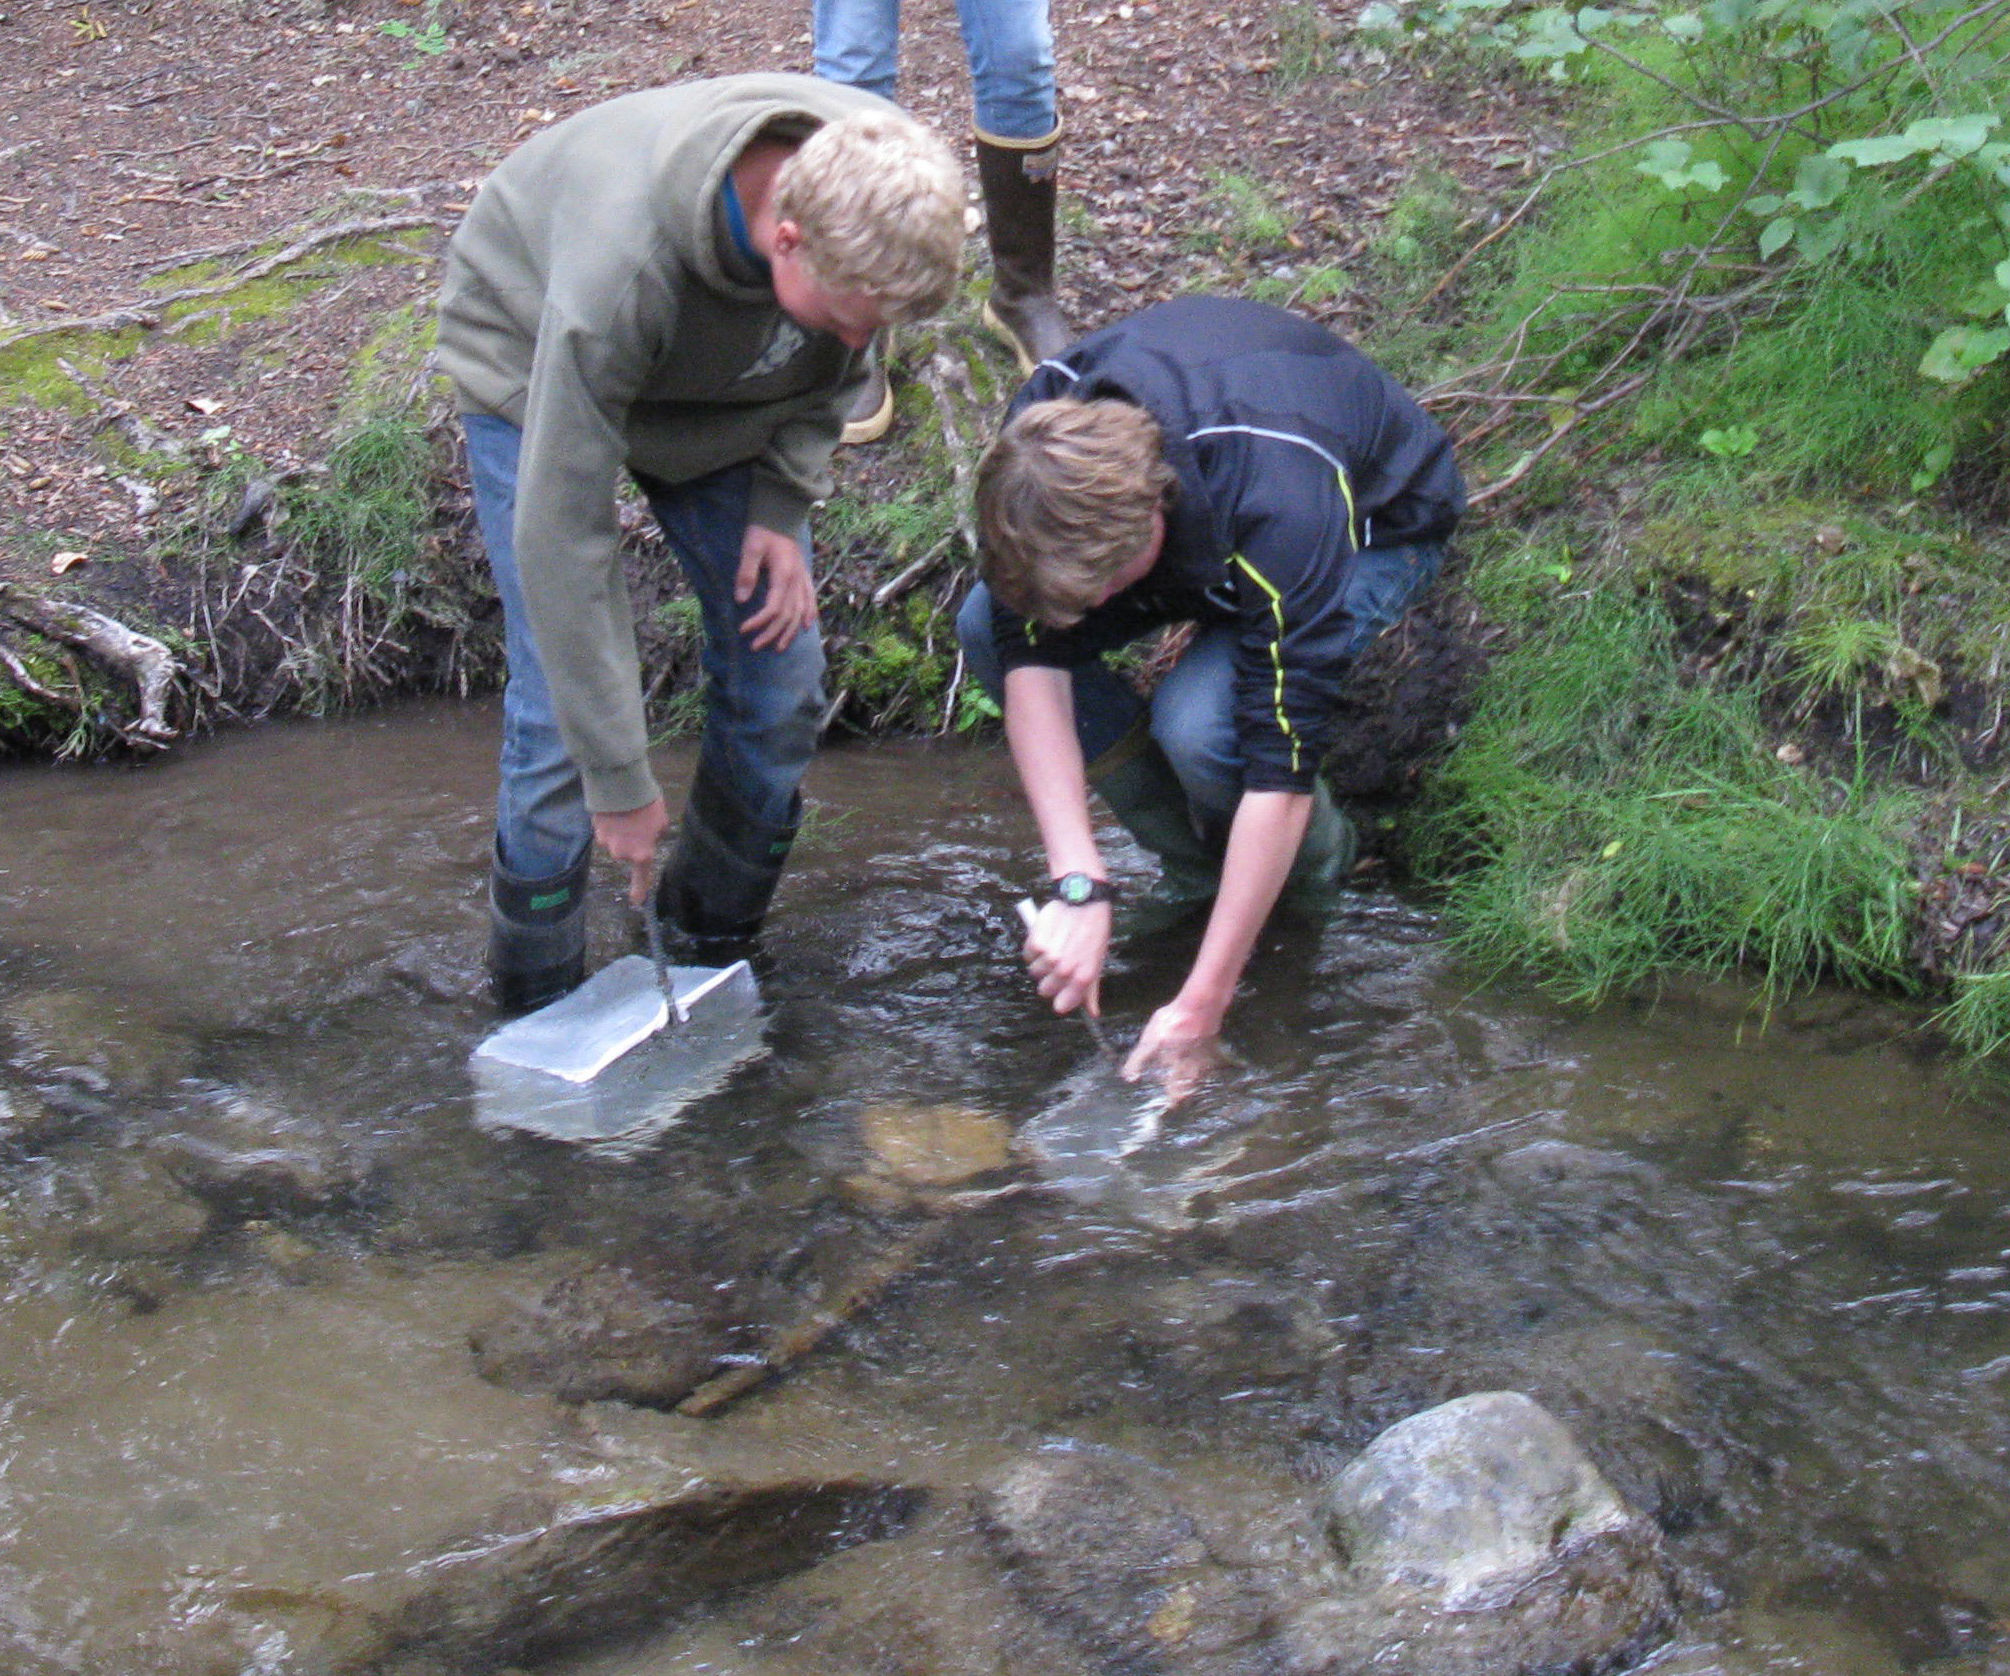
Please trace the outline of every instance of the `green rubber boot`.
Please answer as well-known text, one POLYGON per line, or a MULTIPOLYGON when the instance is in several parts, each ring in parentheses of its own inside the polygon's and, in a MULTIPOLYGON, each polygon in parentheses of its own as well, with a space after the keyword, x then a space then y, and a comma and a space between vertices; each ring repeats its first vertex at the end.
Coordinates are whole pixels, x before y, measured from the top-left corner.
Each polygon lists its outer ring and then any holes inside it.
POLYGON ((1321 914, 1331 911, 1352 872, 1359 848, 1357 831, 1349 818, 1337 805, 1323 779, 1315 781, 1312 812, 1297 855, 1280 894, 1280 904, 1302 914, 1321 914))
POLYGON ((1138 843, 1158 859, 1161 878, 1148 897, 1118 906, 1114 930, 1121 936, 1145 935, 1168 929, 1209 908, 1219 890, 1222 847, 1206 839, 1195 821, 1186 793, 1171 765, 1145 726, 1139 725, 1088 766, 1088 781, 1138 843))
POLYGON ((492 858, 490 886, 490 935, 486 962, 494 1001, 502 1010, 513 1013, 535 1010, 578 987, 585 977, 590 849, 563 873, 540 879, 516 874, 502 864, 498 847, 492 858))

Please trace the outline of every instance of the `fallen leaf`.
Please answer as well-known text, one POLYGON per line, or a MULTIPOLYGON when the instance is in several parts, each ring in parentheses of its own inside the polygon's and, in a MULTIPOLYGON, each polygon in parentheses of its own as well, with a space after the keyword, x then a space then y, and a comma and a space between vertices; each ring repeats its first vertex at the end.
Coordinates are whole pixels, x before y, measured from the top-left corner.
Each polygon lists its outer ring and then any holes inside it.
POLYGON ((206 417, 212 416, 221 410, 224 404, 216 399, 197 397, 185 399, 185 405, 190 409, 206 417))
POLYGON ((1797 765, 1805 760, 1805 752, 1801 746, 1791 741, 1779 746, 1775 753, 1777 759, 1787 765, 1797 765))
POLYGON ((60 313, 69 311, 70 305, 63 299, 50 298, 42 300, 42 306, 51 311, 60 313))
POLYGON ((1825 552, 1832 554, 1842 551, 1848 544, 1847 532, 1841 526, 1834 524, 1826 524, 1817 528, 1814 534, 1815 543, 1825 552))
POLYGON ((54 555, 51 562, 51 574, 61 576, 71 569, 88 561, 89 554, 81 551, 63 551, 54 555))

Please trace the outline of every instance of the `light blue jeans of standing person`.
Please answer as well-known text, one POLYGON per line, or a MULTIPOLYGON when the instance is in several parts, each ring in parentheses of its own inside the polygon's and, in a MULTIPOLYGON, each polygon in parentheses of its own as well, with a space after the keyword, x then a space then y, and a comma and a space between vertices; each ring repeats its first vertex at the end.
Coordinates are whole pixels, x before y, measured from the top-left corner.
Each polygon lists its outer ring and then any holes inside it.
MULTIPOLYGON (((812 754, 823 705, 824 653, 815 626, 798 633, 786 650, 754 650, 739 628, 764 599, 764 588, 743 606, 733 598, 749 498, 751 468, 739 465, 680 485, 641 481, 652 511, 700 606, 708 692, 699 766, 732 790, 757 818, 778 826, 789 820, 802 776, 812 754)), ((508 661, 497 812, 498 850, 504 867, 529 879, 551 878, 573 866, 592 843, 592 825, 579 774, 559 734, 551 692, 538 658, 514 551, 513 530, 521 430, 494 415, 463 415, 477 518, 503 607, 508 661)), ((810 538, 807 525, 796 533, 807 556, 810 538)))
MULTIPOLYGON (((1225 834, 1243 794, 1244 757, 1236 726, 1236 667, 1240 628, 1235 622, 1205 622, 1147 700, 1099 657, 1072 670, 1074 720, 1085 764, 1092 767, 1149 712, 1149 732, 1169 760, 1202 830, 1225 834)), ((1329 650, 1336 662, 1351 663, 1400 618, 1436 575, 1443 561, 1442 545, 1362 549, 1347 560, 1346 599, 1352 626, 1345 642, 1329 650)), ((992 595, 979 582, 958 614, 957 629, 968 671, 997 702, 1003 703, 1003 666, 992 634, 992 595)))
MULTIPOLYGON (((999 141, 1035 141, 1049 138, 1057 127, 1054 48, 1048 0, 956 0, 972 81, 976 126, 982 136, 999 141)), ((900 0, 813 0, 814 68, 817 76, 894 99, 897 80, 900 0)))

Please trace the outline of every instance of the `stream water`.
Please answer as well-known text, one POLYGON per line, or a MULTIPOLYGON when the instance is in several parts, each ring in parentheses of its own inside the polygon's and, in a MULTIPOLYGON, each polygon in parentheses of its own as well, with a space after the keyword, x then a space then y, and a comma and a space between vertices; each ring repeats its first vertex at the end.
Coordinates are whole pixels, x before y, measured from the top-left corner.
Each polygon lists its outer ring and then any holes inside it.
MULTIPOLYGON (((945 1107, 1032 1125, 1081 1081, 1093 1050, 1085 1032, 1040 1010, 1019 973, 1011 909, 1037 859, 1002 750, 903 744, 828 749, 811 770, 812 816, 777 908, 764 975, 771 1053, 643 1149, 611 1157, 475 1126, 465 1056, 492 1024, 478 981, 495 714, 484 707, 429 706, 211 741, 143 771, 0 771, 0 1090, 66 1090, 72 1116, 0 1156, 0 1673, 175 1671, 177 1637, 226 1586, 337 1579, 400 1562, 550 1475, 571 1411, 476 1376, 467 1335, 481 1314, 583 1259, 720 1241, 797 1287, 843 1210, 873 1111, 945 1107), (80 1218, 190 1101, 232 1095, 339 1138, 351 1185, 313 1205, 209 1218, 157 1250, 79 1239, 80 1218)), ((1761 1020, 1748 993, 1722 986, 1578 1015, 1458 965, 1423 906, 1371 888, 1320 927, 1274 926, 1231 1024, 1237 1063, 1089 1190, 1027 1193, 966 1214, 901 1283, 776 1384, 717 1423, 751 1436, 865 1432, 891 1472, 942 1484, 1054 1439, 1130 1451, 1200 1485, 1234 1478, 1301 1495, 1389 1423, 1467 1390, 1523 1389, 1564 1419, 1625 1495, 1659 1520, 1686 1581, 1683 1629, 1653 1667, 1690 1673, 2010 1670, 2010 1101, 1937 1055, 1914 1013, 1824 992, 1761 1020)), ((712 1603, 620 1645, 556 1653, 536 1667, 583 1676, 910 1668, 800 1653, 800 1622, 759 1589, 712 1603)), ((954 1595, 963 1573, 895 1541, 825 1563, 824 1597, 904 1586, 954 1595)), ((1191 946, 1175 937, 1120 964, 1104 1002, 1119 1037, 1171 991, 1191 946)), ((628 946, 611 874, 597 881, 597 959, 628 946)), ((689 754, 667 750, 661 771, 681 786, 689 754)))

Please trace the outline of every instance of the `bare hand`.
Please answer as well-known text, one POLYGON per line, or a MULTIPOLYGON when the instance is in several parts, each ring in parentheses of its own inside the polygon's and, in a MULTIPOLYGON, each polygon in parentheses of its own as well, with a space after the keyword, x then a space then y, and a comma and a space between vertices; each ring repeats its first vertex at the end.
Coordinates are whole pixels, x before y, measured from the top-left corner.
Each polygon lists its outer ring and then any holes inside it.
POLYGON ((648 805, 632 811, 594 813, 592 817, 596 842, 615 860, 626 864, 630 870, 629 902, 638 907, 644 906, 654 872, 658 845, 669 824, 664 800, 660 797, 648 805))
POLYGON ((1196 1089, 1224 1058, 1220 1042, 1221 1013, 1213 1009, 1196 1007, 1177 999, 1154 1012, 1125 1062, 1121 1073, 1126 1080, 1137 1081, 1149 1071, 1155 1071, 1170 1103, 1178 1104, 1196 1089))
POLYGON ((736 602, 743 605, 753 598, 764 576, 767 588, 761 607, 741 624, 741 632, 749 638, 754 649, 785 650, 799 632, 816 624, 817 610, 814 585, 802 548, 794 539, 754 525, 747 526, 733 592, 736 602))
POLYGON ((1078 907, 1052 900, 1040 909, 1021 952, 1042 996, 1050 999, 1058 1014, 1086 1005, 1091 1016, 1100 1016, 1099 984, 1111 934, 1112 912, 1108 903, 1093 903, 1078 907))

